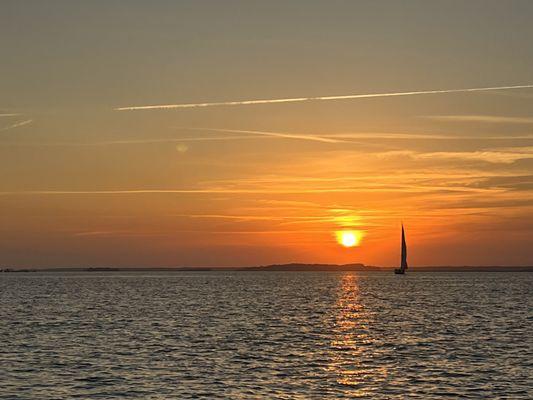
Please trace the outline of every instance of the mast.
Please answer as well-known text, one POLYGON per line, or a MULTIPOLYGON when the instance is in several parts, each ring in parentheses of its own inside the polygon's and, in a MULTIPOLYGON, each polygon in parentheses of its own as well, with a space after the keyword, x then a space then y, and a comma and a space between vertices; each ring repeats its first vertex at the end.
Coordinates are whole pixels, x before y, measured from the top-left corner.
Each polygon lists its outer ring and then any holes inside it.
POLYGON ((401 265, 400 267, 402 271, 404 271, 408 268, 407 259, 407 248, 403 224, 402 225, 402 234, 401 253, 401 265))

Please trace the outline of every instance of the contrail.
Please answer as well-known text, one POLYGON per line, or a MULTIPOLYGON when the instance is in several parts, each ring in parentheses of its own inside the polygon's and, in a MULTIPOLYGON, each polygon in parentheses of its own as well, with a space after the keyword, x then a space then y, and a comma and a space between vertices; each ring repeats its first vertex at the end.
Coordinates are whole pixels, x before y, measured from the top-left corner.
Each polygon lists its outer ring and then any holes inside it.
POLYGON ((0 132, 5 131, 22 126, 30 124, 33 120, 29 119, 31 120, 27 120, 15 123, 11 125, 1 128, 0 127, 0 132))
POLYGON ((329 138, 324 136, 304 134, 299 134, 276 132, 263 131, 247 130, 227 129, 217 128, 179 128, 182 129, 197 130, 218 132, 229 133, 245 133, 262 136, 293 139, 315 141, 329 143, 338 143, 345 142, 345 140, 334 138, 329 138))
POLYGON ((213 137, 176 138, 163 139, 129 140, 102 141, 98 142, 34 142, 0 142, 0 147, 6 146, 13 147, 98 147, 118 145, 138 145, 147 144, 170 143, 195 142, 225 141, 253 139, 253 140, 262 139, 269 139, 269 136, 259 137, 250 135, 248 136, 235 136, 213 137))
POLYGON ((295 102, 318 101, 339 100, 369 98, 387 97, 402 96, 420 95, 429 94, 443 94, 450 93, 473 92, 505 90, 533 88, 533 83, 527 85, 505 86, 494 87, 472 88, 438 90, 434 90, 384 93, 362 94, 341 95, 333 96, 305 97, 274 99, 245 100, 241 101, 213 102, 201 103, 171 104, 120 107, 113 110, 118 111, 149 110, 158 109, 198 108, 201 107, 224 106, 249 105, 260 104, 282 103, 295 102))
MULTIPOLYGON (((389 140, 412 140, 416 139, 435 140, 470 140, 475 139, 492 140, 529 139, 533 139, 533 135, 529 134, 520 135, 498 136, 480 136, 466 135, 457 136, 430 134, 387 133, 378 132, 374 133, 370 132, 366 133, 340 133, 318 134, 305 134, 284 132, 280 132, 218 128, 182 127, 176 129, 195 130, 228 133, 246 133, 255 135, 259 135, 263 138, 283 138, 333 143, 356 143, 368 145, 366 142, 360 142, 360 140, 391 139, 389 140)), ((229 138, 241 139, 246 138, 253 138, 256 136, 234 137, 229 138)), ((214 140, 223 138, 213 138, 214 140)))

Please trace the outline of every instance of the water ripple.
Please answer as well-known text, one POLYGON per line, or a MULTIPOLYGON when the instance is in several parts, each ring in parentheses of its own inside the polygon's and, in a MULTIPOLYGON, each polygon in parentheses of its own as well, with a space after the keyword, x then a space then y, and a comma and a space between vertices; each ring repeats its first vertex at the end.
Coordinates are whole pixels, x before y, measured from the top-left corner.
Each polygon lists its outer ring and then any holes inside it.
POLYGON ((415 273, 402 277, 384 273, 281 273, 269 272, 139 273, 105 273, 58 273, 4 274, 0 277, 0 338, 0 398, 13 399, 78 398, 133 398, 146 399, 231 398, 238 399, 261 398, 298 399, 345 398, 391 399, 466 398, 533 398, 533 383, 529 372, 533 366, 531 293, 533 288, 533 273, 415 273))

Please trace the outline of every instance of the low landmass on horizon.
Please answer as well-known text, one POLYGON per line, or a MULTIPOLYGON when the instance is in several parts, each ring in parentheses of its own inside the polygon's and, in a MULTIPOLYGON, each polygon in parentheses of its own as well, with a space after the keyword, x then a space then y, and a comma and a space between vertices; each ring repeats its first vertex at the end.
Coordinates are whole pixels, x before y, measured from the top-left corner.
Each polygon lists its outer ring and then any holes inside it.
MULTIPOLYGON (((33 269, 23 268, 0 268, 0 273, 43 272, 63 272, 75 271, 98 272, 131 271, 181 271, 185 272, 190 271, 231 271, 252 272, 256 271, 289 272, 348 272, 352 271, 357 272, 379 272, 392 271, 395 267, 368 266, 360 263, 344 264, 323 264, 289 263, 287 264, 277 264, 257 266, 241 267, 129 267, 106 267, 52 268, 33 269)), ((533 272, 533 266, 420 266, 408 268, 412 272, 533 272)))

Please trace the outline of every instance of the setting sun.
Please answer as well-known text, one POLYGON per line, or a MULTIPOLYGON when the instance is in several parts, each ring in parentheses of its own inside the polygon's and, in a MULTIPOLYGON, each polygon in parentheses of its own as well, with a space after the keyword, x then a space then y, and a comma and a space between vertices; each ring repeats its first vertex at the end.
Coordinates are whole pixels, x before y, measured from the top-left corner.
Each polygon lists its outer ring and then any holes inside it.
POLYGON ((351 247, 358 246, 360 242, 362 237, 362 233, 359 231, 338 231, 337 233, 336 231, 337 240, 342 246, 347 247, 351 247))

